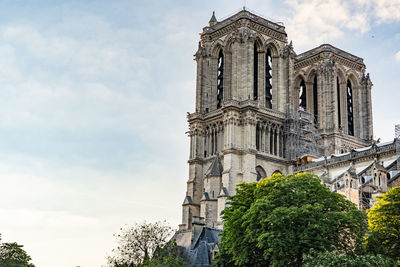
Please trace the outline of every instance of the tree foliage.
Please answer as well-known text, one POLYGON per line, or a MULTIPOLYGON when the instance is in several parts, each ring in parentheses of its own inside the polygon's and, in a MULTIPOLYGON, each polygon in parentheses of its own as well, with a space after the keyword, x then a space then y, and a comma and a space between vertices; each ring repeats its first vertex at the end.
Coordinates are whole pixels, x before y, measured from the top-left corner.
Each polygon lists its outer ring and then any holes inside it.
POLYGON ((367 251, 375 253, 381 253, 399 261, 400 261, 400 187, 395 187, 382 196, 377 198, 376 202, 372 208, 368 212, 368 221, 370 233, 367 237, 365 243, 367 251))
POLYGON ((0 246, 0 267, 34 267, 33 263, 30 263, 31 259, 31 258, 23 248, 23 246, 14 242, 12 243, 2 243, 0 246))
POLYGON ((173 232, 171 227, 164 222, 148 223, 142 223, 120 229, 120 233, 116 237, 118 246, 113 251, 113 255, 108 258, 108 265, 115 267, 126 267, 147 266, 151 267, 164 266, 174 267, 183 265, 183 260, 180 256, 180 252, 174 241, 168 242, 173 232))
POLYGON ((224 228, 220 245, 220 250, 215 263, 225 266, 301 266, 303 254, 307 254, 312 249, 319 251, 335 251, 348 254, 356 253, 362 250, 362 241, 367 227, 365 213, 358 210, 354 204, 347 200, 341 195, 330 191, 322 184, 317 176, 309 173, 303 173, 287 176, 276 174, 257 183, 239 184, 236 189, 236 195, 231 197, 229 204, 223 212, 224 228))
POLYGON ((382 267, 393 267, 397 266, 394 260, 390 258, 380 255, 373 255, 369 254, 365 255, 356 255, 340 254, 335 251, 331 252, 326 251, 317 253, 313 250, 308 254, 303 257, 303 262, 302 267, 313 267, 318 266, 331 267, 335 267, 339 266, 344 267, 361 267, 359 266, 368 267, 373 267, 377 266, 382 267))

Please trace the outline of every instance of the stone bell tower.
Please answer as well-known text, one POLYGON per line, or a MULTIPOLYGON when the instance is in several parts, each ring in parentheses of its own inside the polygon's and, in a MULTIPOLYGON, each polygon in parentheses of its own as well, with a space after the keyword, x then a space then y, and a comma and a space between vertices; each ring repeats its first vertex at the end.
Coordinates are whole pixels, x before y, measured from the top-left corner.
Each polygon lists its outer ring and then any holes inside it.
POLYGON ((242 182, 251 182, 271 174, 275 171, 287 173, 287 162, 284 158, 284 124, 287 105, 289 81, 294 60, 291 47, 287 45, 287 36, 283 26, 255 15, 244 9, 232 17, 218 22, 214 14, 202 33, 195 59, 197 64, 196 103, 195 112, 188 115, 190 143, 189 176, 186 195, 183 205, 183 217, 181 229, 191 229, 194 216, 202 217, 206 226, 221 227, 220 212, 224 209, 227 196, 235 194, 235 186, 242 182))

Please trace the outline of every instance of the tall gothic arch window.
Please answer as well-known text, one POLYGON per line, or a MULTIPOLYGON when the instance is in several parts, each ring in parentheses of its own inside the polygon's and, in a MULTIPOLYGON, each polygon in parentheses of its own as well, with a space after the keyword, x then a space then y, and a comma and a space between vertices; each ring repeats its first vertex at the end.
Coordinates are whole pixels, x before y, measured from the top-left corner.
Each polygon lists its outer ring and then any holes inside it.
POLYGON ((299 93, 299 109, 307 110, 306 109, 307 105, 306 104, 306 86, 304 80, 302 79, 300 84, 299 93))
POLYGON ((318 94, 317 90, 318 88, 317 81, 317 77, 315 74, 314 78, 313 87, 313 103, 314 117, 314 121, 316 125, 318 122, 318 94))
POLYGON ((265 171, 261 166, 257 166, 256 169, 257 177, 257 181, 258 181, 266 177, 266 173, 265 171))
POLYGON ((339 77, 337 77, 337 101, 338 117, 338 127, 340 128, 342 127, 341 122, 341 103, 340 99, 341 101, 340 86, 339 77))
POLYGON ((258 123, 256 126, 256 150, 260 150, 260 140, 261 142, 260 137, 260 128, 258 123))
POLYGON ((254 100, 258 100, 258 56, 257 45, 258 44, 254 43, 254 55, 253 59, 254 65, 254 83, 253 94, 253 98, 254 100))
POLYGON ((265 91, 265 99, 266 107, 268 108, 272 108, 272 60, 271 51, 268 47, 265 59, 265 67, 266 65, 265 72, 265 86, 266 84, 265 91))
POLYGON ((353 113, 353 100, 352 85, 349 79, 347 82, 347 108, 348 126, 348 134, 354 136, 354 130, 353 113))
POLYGON ((217 110, 219 107, 220 109, 222 105, 223 95, 223 74, 224 60, 224 56, 222 50, 223 49, 221 49, 218 56, 218 61, 217 80, 217 110))

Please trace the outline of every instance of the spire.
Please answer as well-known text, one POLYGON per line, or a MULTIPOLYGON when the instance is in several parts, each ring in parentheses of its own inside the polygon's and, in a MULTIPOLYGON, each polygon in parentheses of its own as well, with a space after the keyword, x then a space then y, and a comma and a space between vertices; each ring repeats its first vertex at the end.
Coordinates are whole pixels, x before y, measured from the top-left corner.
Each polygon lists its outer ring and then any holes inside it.
POLYGON ((210 27, 216 24, 217 22, 217 20, 215 16, 215 11, 213 11, 213 14, 209 22, 209 25, 210 27))

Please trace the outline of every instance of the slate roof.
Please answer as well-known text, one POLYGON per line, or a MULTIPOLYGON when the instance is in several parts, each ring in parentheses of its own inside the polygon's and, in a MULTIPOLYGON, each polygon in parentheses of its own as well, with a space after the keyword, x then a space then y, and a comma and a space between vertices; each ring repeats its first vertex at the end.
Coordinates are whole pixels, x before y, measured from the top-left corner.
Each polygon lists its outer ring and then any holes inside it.
POLYGON ((389 170, 396 165, 397 165, 397 161, 399 161, 400 160, 400 156, 399 158, 395 160, 385 168, 388 170, 389 170))
POLYGON ((222 173, 223 169, 221 163, 220 165, 219 157, 217 156, 215 156, 213 161, 209 168, 205 173, 206 177, 218 177, 222 175, 222 173))
POLYGON ((366 171, 370 169, 374 163, 373 161, 371 164, 370 164, 360 172, 356 175, 360 176, 363 175, 366 171))
MULTIPOLYGON (((218 245, 221 239, 222 230, 214 228, 208 227, 202 227, 200 231, 189 230, 190 233, 192 246, 183 246, 184 250, 184 255, 186 256, 189 263, 184 266, 212 266, 211 262, 212 258, 212 252, 218 251, 218 245)), ((177 235, 182 234, 182 232, 176 233, 172 239, 176 239, 177 235)))
POLYGON ((399 177, 400 179, 400 172, 399 172, 395 175, 390 179, 389 178, 388 184, 392 183, 393 181, 398 179, 399 177))
POLYGON ((220 242, 222 230, 208 227, 204 227, 201 233, 198 238, 194 244, 193 249, 191 250, 193 254, 192 261, 195 265, 206 266, 211 266, 211 262, 210 255, 212 249, 220 242))

